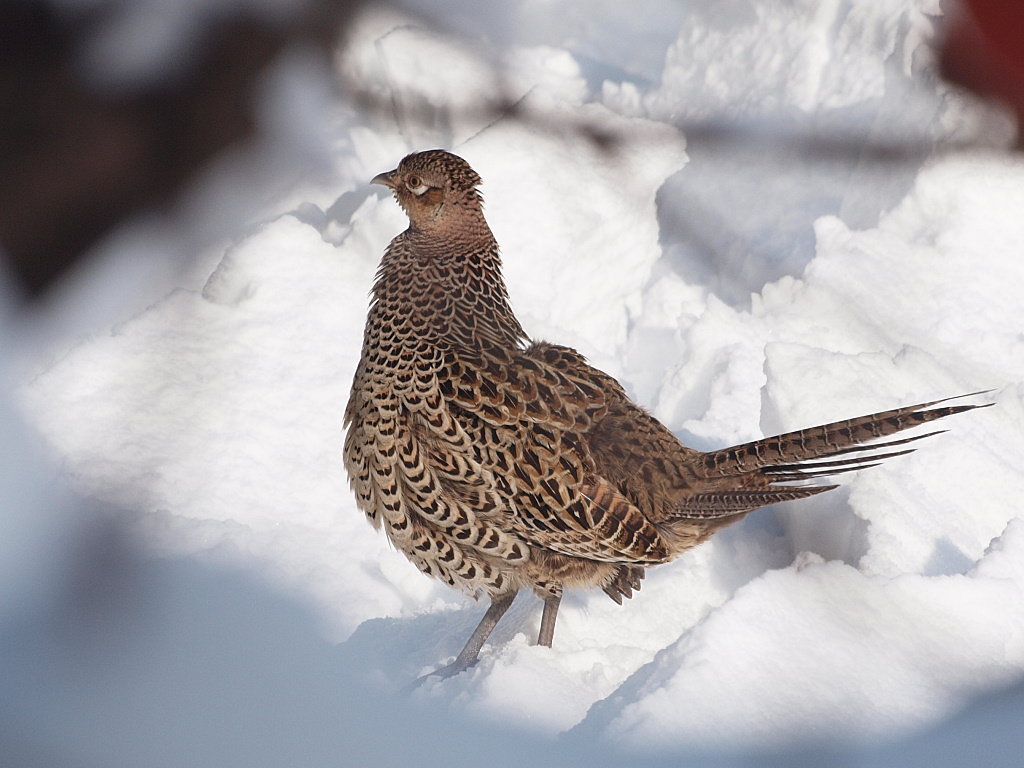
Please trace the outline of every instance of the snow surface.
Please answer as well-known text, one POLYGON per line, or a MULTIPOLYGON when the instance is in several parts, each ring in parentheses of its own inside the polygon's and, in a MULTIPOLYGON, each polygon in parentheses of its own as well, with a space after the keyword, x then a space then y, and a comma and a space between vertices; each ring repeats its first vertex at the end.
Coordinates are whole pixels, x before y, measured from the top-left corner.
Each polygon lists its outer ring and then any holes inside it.
MULTIPOLYGON (((42 566, 0 558, 5 691, 0 720, 23 753, 103 765, 521 764, 525 758, 621 765, 623 753, 648 760, 755 761, 761 749, 796 765, 822 745, 873 744, 933 725, 985 693, 1020 681, 1024 666, 1024 260, 1024 159, 1001 151, 1014 132, 1000 111, 950 91, 932 77, 927 41, 938 10, 935 2, 656 2, 632 20, 599 0, 570 4, 524 0, 499 5, 499 52, 382 9, 361 17, 335 62, 344 79, 395 102, 390 113, 363 117, 341 100, 328 113, 329 168, 263 200, 252 225, 146 309, 90 336, 21 384, 16 397, 82 502, 73 519, 33 527, 19 514, 4 522, 5 551, 35 554, 42 566), (406 219, 390 197, 365 183, 411 150, 449 146, 478 169, 515 309, 530 335, 574 346, 607 371, 690 445, 705 449, 899 405, 983 390, 992 407, 955 417, 915 453, 846 479, 840 491, 759 511, 671 564, 650 570, 641 591, 621 608, 599 592, 565 596, 553 649, 533 647, 541 603, 530 596, 515 605, 469 672, 402 697, 395 691, 456 654, 484 608, 421 575, 357 512, 341 462, 343 415, 376 263, 406 219), (136 583, 102 619, 15 620, 24 601, 48 599, 68 560, 97 553, 136 583), (499 91, 520 103, 521 120, 473 108, 499 91), (885 164, 863 147, 869 141, 905 150, 899 163, 885 164), (580 134, 579 127, 614 139, 603 145, 580 134)), ((972 762, 997 764, 1019 744, 1020 690, 988 698, 943 730, 858 754, 858 764, 963 764, 945 742, 973 733, 972 762)), ((24 493, 60 494, 40 481, 24 493)))

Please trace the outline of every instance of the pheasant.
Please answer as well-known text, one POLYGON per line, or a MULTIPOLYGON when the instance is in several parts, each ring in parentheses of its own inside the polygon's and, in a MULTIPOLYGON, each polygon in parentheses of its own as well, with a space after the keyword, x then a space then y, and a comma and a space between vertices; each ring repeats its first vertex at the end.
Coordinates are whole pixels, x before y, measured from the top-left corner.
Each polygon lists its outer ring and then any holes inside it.
POLYGON ((388 187, 409 218, 409 227, 390 242, 377 272, 359 361, 345 415, 344 461, 359 507, 422 572, 470 594, 490 597, 490 606, 456 660, 431 674, 446 678, 473 666, 488 635, 522 590, 532 590, 544 603, 537 644, 551 646, 562 589, 599 587, 618 604, 638 590, 646 568, 669 561, 761 506, 813 496, 838 487, 807 480, 862 469, 911 451, 907 444, 936 432, 883 441, 889 435, 978 406, 934 401, 806 429, 706 453, 684 446, 667 428, 629 398, 616 380, 592 366, 575 349, 529 339, 510 307, 496 241, 483 216, 479 177, 463 159, 440 149, 407 155, 396 169, 372 180, 388 187))

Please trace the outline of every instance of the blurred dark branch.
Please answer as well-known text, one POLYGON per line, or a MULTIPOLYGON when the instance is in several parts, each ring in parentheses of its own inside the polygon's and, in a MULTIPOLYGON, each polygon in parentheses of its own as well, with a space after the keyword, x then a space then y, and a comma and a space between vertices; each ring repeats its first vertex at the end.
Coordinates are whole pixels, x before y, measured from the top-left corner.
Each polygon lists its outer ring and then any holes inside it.
MULTIPOLYGON (((759 147, 811 162, 846 161, 885 165, 920 161, 922 154, 960 151, 975 146, 972 142, 955 139, 937 139, 922 128, 921 134, 879 138, 864 130, 813 127, 805 115, 798 121, 785 114, 775 119, 744 120, 673 118, 655 118, 680 130, 688 141, 721 150, 731 147, 759 147), (794 127, 795 122, 807 124, 807 128, 794 127)), ((588 141, 601 151, 613 154, 630 139, 626 130, 617 131, 588 118, 556 116, 529 108, 527 99, 510 96, 511 88, 499 87, 497 96, 465 108, 436 104, 414 91, 363 89, 359 83, 350 80, 343 82, 344 92, 360 113, 374 121, 387 120, 424 126, 462 121, 483 125, 502 119, 515 120, 549 133, 588 141)))

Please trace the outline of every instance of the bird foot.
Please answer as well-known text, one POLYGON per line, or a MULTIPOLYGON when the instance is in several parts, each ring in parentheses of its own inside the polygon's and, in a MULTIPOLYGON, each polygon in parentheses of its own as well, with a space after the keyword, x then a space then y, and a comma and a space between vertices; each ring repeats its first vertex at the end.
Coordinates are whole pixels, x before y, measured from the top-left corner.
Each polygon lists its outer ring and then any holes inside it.
POLYGON ((420 687, 424 682, 431 678, 446 679, 457 675, 475 665, 477 659, 475 658, 467 663, 460 660, 460 658, 456 658, 453 662, 445 666, 421 676, 403 688, 401 692, 408 694, 420 687))
POLYGON ((444 679, 457 675, 474 665, 477 661, 483 644, 501 617, 510 607, 518 592, 512 592, 492 598, 491 604, 472 635, 460 653, 452 663, 417 679, 403 689, 403 693, 408 693, 416 689, 427 679, 434 676, 444 679))

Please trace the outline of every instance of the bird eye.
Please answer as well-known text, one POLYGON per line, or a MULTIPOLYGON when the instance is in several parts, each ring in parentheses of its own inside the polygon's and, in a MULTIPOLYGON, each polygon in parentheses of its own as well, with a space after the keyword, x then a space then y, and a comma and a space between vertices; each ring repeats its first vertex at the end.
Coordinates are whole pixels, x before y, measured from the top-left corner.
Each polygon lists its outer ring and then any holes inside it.
POLYGON ((408 189, 414 194, 418 196, 422 195, 426 191, 428 187, 424 182, 421 177, 414 173, 406 175, 405 182, 408 189))

